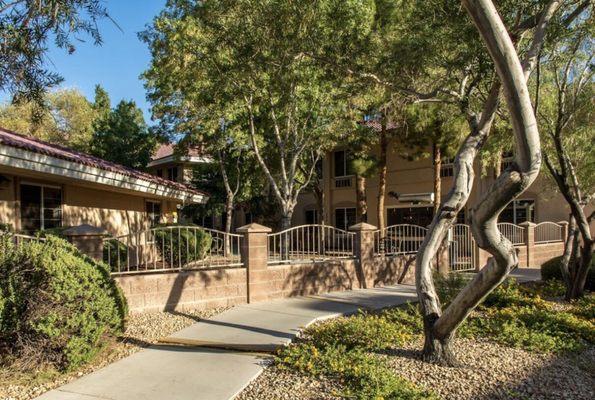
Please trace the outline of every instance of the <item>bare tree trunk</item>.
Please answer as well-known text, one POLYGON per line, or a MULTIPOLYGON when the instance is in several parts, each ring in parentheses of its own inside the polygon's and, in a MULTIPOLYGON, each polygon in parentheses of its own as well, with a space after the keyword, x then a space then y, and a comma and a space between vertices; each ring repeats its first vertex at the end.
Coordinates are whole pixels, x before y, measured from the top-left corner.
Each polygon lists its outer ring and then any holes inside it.
POLYGON ((575 252, 575 246, 578 245, 578 238, 576 226, 576 222, 572 214, 569 219, 568 231, 568 235, 565 242, 564 250, 560 265, 562 276, 567 288, 566 293, 566 298, 570 299, 572 283, 574 280, 573 271, 574 267, 571 266, 575 252))
POLYGON ((324 208, 324 190, 320 187, 319 183, 314 186, 314 195, 315 195, 317 211, 319 220, 318 223, 324 226, 326 222, 326 218, 324 208))
POLYGON ((441 174, 440 176, 442 163, 441 154, 441 149, 435 144, 433 144, 433 149, 434 171, 434 214, 437 214, 440 207, 441 199, 441 174))
POLYGON ((387 164, 387 158, 388 142, 386 128, 386 117, 382 116, 381 128, 379 144, 380 144, 379 168, 378 179, 379 179, 378 186, 377 206, 378 226, 382 236, 386 227, 384 207, 385 209, 386 186, 387 164))
POLYGON ((497 227, 497 217, 509 202, 525 190, 535 179, 539 171, 541 156, 538 131, 526 84, 526 80, 533 65, 532 58, 535 48, 540 49, 543 40, 545 28, 559 5, 557 1, 551 1, 541 15, 528 56, 523 69, 513 44, 491 0, 461 0, 479 31, 496 66, 496 70, 503 86, 514 130, 517 150, 516 168, 500 176, 480 201, 478 206, 472 213, 472 229, 478 245, 492 254, 495 261, 490 263, 460 292, 447 309, 442 312, 432 277, 431 263, 457 214, 465 204, 471 191, 474 177, 473 162, 488 134, 497 108, 500 87, 497 82, 492 86, 480 117, 472 116, 469 120, 472 132, 464 141, 455 159, 455 178, 453 187, 436 215, 420 248, 416 264, 416 285, 424 322, 425 343, 424 348, 424 359, 444 365, 455 365, 456 361, 451 350, 451 341, 457 328, 484 297, 500 283, 511 269, 519 264, 512 244, 501 235, 497 227))
POLYGON ((356 206, 356 218, 357 222, 367 222, 367 210, 366 187, 366 178, 360 175, 356 175, 356 206))

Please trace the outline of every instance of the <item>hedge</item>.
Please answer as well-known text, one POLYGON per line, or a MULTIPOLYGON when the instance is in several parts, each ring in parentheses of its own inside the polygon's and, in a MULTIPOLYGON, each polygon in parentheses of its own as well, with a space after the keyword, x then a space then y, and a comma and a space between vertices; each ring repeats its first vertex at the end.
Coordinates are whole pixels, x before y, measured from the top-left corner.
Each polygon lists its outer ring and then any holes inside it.
MULTIPOLYGON (((552 280, 563 280, 562 274, 560 266, 561 261, 562 257, 560 256, 548 261, 541 266, 541 276, 543 281, 552 280)), ((585 289, 591 291, 595 290, 595 257, 592 258, 588 273, 585 289)))
POLYGON ((192 262, 204 259, 211 247, 212 241, 211 235, 204 230, 190 225, 190 227, 195 229, 184 229, 184 227, 189 225, 180 225, 175 224, 171 225, 159 225, 155 231, 155 239, 157 248, 161 255, 172 267, 182 266, 183 267, 192 262))
POLYGON ((8 235, 0 238, 0 352, 3 364, 18 360, 21 366, 36 366, 42 363, 49 363, 62 370, 70 370, 90 360, 101 348, 106 339, 123 332, 127 308, 126 301, 118 286, 111 277, 107 266, 80 253, 75 247, 64 240, 51 235, 47 236, 45 242, 31 241, 15 246, 8 235))

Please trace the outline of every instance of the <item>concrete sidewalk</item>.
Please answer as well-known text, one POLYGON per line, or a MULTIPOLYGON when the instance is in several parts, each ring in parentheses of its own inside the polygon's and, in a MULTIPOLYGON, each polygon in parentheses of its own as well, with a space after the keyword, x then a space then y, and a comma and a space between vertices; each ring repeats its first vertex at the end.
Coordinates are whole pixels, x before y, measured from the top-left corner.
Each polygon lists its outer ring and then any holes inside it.
POLYGON ((73 382, 39 396, 38 400, 187 400, 227 400, 234 397, 262 372, 270 356, 261 352, 270 352, 292 341, 303 328, 319 320, 353 313, 360 309, 379 309, 417 300, 414 286, 397 285, 388 287, 338 292, 315 296, 293 298, 238 306, 226 311, 211 319, 201 321, 162 340, 163 344, 154 345, 73 382))

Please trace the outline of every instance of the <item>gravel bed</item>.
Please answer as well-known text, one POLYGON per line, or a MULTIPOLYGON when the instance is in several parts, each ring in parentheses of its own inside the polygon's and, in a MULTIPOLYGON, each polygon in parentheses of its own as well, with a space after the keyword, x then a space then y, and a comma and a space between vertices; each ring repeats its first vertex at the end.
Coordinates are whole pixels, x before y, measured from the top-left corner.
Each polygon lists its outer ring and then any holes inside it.
POLYGON ((443 399, 472 400, 529 399, 542 400, 549 399, 590 400, 595 398, 593 370, 589 371, 583 368, 595 365, 595 351, 593 347, 571 357, 532 353, 519 349, 505 347, 489 341, 458 339, 455 346, 457 357, 464 367, 457 368, 446 368, 422 362, 420 358, 421 341, 410 343, 402 349, 385 356, 395 372, 418 385, 432 390, 443 399))
MULTIPOLYGON (((458 339, 455 347, 459 361, 465 366, 458 368, 446 368, 422 362, 420 358, 420 350, 423 344, 421 339, 394 350, 378 356, 385 358, 396 374, 408 379, 420 387, 431 390, 444 400, 513 400, 524 399, 547 400, 590 400, 595 398, 595 348, 593 347, 573 356, 560 356, 534 353, 499 345, 494 342, 463 339, 458 339)), ((271 366, 258 378, 237 398, 241 400, 304 399, 339 399, 340 387, 337 383, 328 380, 315 378, 271 366)))
POLYGON ((75 371, 67 374, 62 374, 52 369, 46 368, 30 373, 16 373, 12 370, 0 368, 0 400, 28 400, 38 396, 47 391, 85 375, 132 354, 164 337, 191 325, 201 319, 208 318, 225 310, 225 307, 206 311, 185 311, 181 313, 160 312, 133 314, 129 316, 125 334, 117 340, 106 344, 106 349, 90 363, 75 371))
POLYGON ((292 399, 309 400, 324 400, 341 399, 339 395, 341 388, 339 384, 323 377, 315 378, 294 371, 283 369, 273 365, 265 369, 263 373, 246 388, 235 400, 288 400, 292 399))

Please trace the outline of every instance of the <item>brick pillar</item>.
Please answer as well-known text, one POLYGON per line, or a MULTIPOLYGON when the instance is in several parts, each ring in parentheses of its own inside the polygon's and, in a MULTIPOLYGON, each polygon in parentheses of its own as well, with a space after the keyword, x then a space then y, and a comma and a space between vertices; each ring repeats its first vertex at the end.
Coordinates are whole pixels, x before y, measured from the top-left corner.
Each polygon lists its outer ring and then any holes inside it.
POLYGON ((107 236, 107 232, 104 229, 86 224, 81 225, 69 228, 63 231, 63 234, 67 240, 80 250, 84 254, 94 259, 101 261, 103 260, 103 239, 107 236))
POLYGON ((525 222, 518 225, 524 228, 524 243, 526 250, 526 263, 525 267, 530 268, 534 260, 535 242, 535 228, 536 224, 529 222, 525 222))
POLYGON ((363 222, 352 226, 348 229, 356 234, 355 243, 354 254, 356 258, 358 266, 358 278, 360 282, 360 288, 366 288, 373 287, 375 278, 374 253, 374 233, 378 228, 368 223, 363 222))
POLYGON ((243 235, 243 240, 241 246, 241 254, 242 260, 246 269, 247 281, 247 302, 250 303, 268 299, 268 276, 267 272, 268 250, 268 241, 267 234, 271 232, 271 228, 255 223, 243 226, 237 229, 237 232, 243 235))

